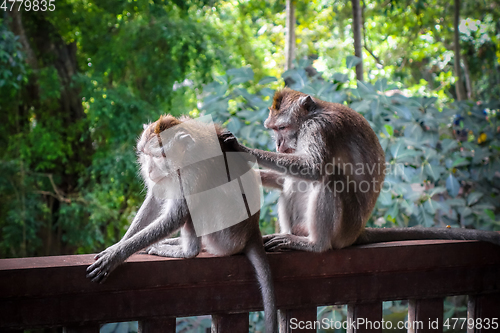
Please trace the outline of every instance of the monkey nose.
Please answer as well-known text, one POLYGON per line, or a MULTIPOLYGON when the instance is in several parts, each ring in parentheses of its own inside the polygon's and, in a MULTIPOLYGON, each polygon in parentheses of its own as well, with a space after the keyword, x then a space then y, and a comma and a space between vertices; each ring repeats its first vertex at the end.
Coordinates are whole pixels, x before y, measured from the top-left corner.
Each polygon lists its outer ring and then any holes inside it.
POLYGON ((276 149, 278 152, 282 152, 281 151, 282 145, 283 147, 282 141, 276 141, 276 149))

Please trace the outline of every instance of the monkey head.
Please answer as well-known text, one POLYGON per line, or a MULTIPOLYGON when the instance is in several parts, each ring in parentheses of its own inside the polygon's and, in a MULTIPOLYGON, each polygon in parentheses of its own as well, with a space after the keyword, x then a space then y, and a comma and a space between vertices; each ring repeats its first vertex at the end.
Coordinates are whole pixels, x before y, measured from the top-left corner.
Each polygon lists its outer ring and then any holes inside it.
POLYGON ((294 153, 297 147, 297 140, 300 130, 300 126, 308 116, 315 108, 315 103, 311 96, 303 93, 286 88, 276 92, 273 99, 273 103, 269 110, 269 115, 264 124, 265 127, 274 131, 276 142, 276 150, 280 153, 294 153))
POLYGON ((180 126, 186 118, 185 117, 178 119, 170 115, 162 115, 157 121, 152 123, 143 125, 144 130, 139 139, 137 146, 138 159, 141 166, 141 170, 145 179, 149 179, 155 182, 167 175, 178 170, 182 164, 186 154, 194 143, 194 136, 185 127, 180 126))

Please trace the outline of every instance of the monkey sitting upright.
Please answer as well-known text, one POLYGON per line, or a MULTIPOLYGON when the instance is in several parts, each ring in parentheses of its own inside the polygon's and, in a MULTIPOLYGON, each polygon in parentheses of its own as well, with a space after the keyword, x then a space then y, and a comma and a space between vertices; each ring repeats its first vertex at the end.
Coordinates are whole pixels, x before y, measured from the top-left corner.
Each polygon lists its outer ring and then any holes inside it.
POLYGON ((226 134, 225 139, 234 149, 254 155, 260 167, 268 168, 261 171, 262 185, 282 190, 278 203, 278 216, 281 234, 264 236, 266 251, 293 249, 320 252, 330 249, 340 249, 351 245, 402 240, 433 239, 480 240, 500 244, 500 233, 466 229, 430 228, 425 229, 407 228, 364 228, 374 208, 384 180, 385 161, 384 152, 375 133, 363 116, 344 105, 322 101, 300 92, 286 88, 276 92, 269 115, 263 126, 274 131, 276 139, 276 153, 246 147, 238 143, 234 135, 226 134))
POLYGON ((95 256, 96 262, 87 268, 87 277, 96 282, 103 282, 111 271, 133 254, 144 249, 148 253, 167 257, 186 258, 195 257, 203 247, 207 252, 220 256, 230 255, 243 252, 253 265, 261 288, 265 314, 266 332, 277 333, 277 315, 274 288, 269 265, 262 242, 259 226, 260 193, 258 183, 253 183, 251 178, 258 175, 241 156, 239 152, 230 153, 223 141, 219 127, 185 118, 178 119, 168 115, 151 124, 146 125, 137 145, 138 158, 141 168, 141 174, 147 189, 146 197, 131 225, 122 240, 95 256), (213 224, 224 218, 228 209, 242 218, 226 228, 218 227, 214 233, 213 224), (221 189, 227 197, 217 207, 203 206, 213 195, 210 190, 221 189), (214 219, 206 218, 201 225, 196 223, 197 213, 202 221, 207 210, 215 210, 218 217, 214 219), (222 156, 206 156, 208 146, 222 148, 222 156), (180 238, 165 239, 173 233, 180 229, 180 238), (239 203, 243 204, 242 209, 234 210, 234 206, 239 203), (231 186, 237 191, 225 190, 231 186), (209 197, 203 197, 203 193, 210 193, 209 197), (168 132, 169 136, 161 135, 168 132), (215 176, 220 173, 222 177, 215 176))

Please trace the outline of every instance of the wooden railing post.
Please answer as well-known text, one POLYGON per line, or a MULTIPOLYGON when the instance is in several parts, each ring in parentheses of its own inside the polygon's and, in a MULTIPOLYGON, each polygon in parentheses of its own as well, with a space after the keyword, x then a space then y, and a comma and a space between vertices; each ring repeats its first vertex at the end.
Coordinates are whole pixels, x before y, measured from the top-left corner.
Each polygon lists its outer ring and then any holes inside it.
POLYGON ((382 302, 372 302, 374 303, 352 304, 348 304, 347 329, 348 333, 380 332, 382 332, 382 302), (354 323, 356 325, 350 325, 350 323, 354 323))
POLYGON ((97 323, 92 323, 90 324, 79 325, 64 327, 63 329, 63 333, 99 333, 100 329, 100 325, 97 323))
POLYGON ((443 298, 433 298, 431 299, 413 299, 409 300, 408 311, 408 333, 414 333, 441 332, 443 331, 443 298))
POLYGON ((316 329, 308 329, 303 326, 304 328, 300 329, 298 323, 305 323, 309 322, 314 323, 317 319, 317 307, 310 307, 306 308, 292 309, 279 310, 278 315, 279 319, 280 333, 294 333, 298 332, 305 333, 312 333, 316 332, 316 329))
POLYGON ((175 333, 176 329, 176 317, 162 317, 160 318, 153 318, 141 321, 139 321, 138 329, 138 333, 175 333))
POLYGON ((468 321, 473 321, 472 324, 467 326, 467 333, 475 333, 496 332, 500 331, 500 293, 494 293, 485 295, 469 296, 468 307, 467 311, 468 319, 467 324, 472 323, 468 321))
POLYGON ((216 315, 212 315, 212 333, 248 333, 249 329, 249 313, 239 313, 237 314, 230 314, 216 315))

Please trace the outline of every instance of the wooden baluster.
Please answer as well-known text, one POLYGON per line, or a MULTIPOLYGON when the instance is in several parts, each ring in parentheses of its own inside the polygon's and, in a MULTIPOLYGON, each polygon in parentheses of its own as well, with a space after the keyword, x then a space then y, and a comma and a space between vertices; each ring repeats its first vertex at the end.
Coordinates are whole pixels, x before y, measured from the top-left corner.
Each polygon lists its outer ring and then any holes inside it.
POLYGON ((408 333, 414 333, 441 332, 443 331, 443 298, 434 298, 432 299, 415 299, 409 300, 408 311, 408 318, 409 324, 408 333))
POLYGON ((100 329, 100 325, 97 323, 87 323, 89 324, 80 325, 68 326, 63 328, 63 333, 99 333, 100 329))
POLYGON ((382 302, 372 302, 374 303, 352 304, 348 304, 348 314, 347 321, 348 327, 347 332, 350 333, 378 332, 382 332, 382 302), (348 325, 351 323, 355 323, 357 325, 348 325))
POLYGON ((176 317, 160 317, 158 318, 152 318, 140 321, 138 327, 138 333, 175 333, 176 329, 176 317))
POLYGON ((474 296, 469 296, 468 307, 467 311, 468 317, 468 322, 474 320, 473 324, 467 327, 467 333, 475 333, 496 332, 500 331, 500 293, 474 296))
POLYGON ((300 322, 306 323, 310 321, 313 325, 317 318, 317 307, 310 307, 306 308, 294 309, 279 310, 278 314, 280 330, 281 333, 293 333, 297 332, 310 333, 316 332, 316 329, 305 329, 307 328, 300 329, 297 327, 294 329, 291 328, 294 327, 300 322))
POLYGON ((237 314, 230 314, 216 315, 212 315, 212 333, 248 333, 249 329, 249 313, 239 313, 237 314))

